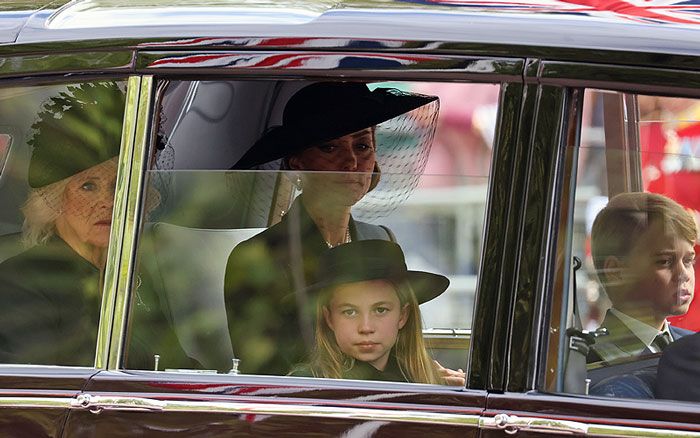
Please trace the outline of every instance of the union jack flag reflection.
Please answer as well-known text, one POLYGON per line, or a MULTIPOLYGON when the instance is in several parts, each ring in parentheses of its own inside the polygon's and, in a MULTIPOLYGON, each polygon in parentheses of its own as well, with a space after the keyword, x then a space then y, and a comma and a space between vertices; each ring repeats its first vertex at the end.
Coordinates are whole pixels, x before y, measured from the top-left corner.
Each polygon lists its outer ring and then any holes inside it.
POLYGON ((587 16, 608 19, 647 23, 670 24, 700 24, 700 0, 560 0, 518 1, 496 0, 487 1, 471 0, 395 0, 400 2, 430 5, 449 6, 506 12, 528 12, 587 16))

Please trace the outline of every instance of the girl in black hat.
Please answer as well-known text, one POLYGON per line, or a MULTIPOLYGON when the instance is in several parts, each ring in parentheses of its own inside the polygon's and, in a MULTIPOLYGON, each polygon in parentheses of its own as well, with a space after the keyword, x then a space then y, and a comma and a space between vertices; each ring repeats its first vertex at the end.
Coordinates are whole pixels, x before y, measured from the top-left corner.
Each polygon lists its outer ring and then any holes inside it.
POLYGON ((463 373, 447 371, 432 360, 424 345, 419 304, 430 300, 444 292, 450 281, 444 276, 427 272, 407 270, 403 253, 397 244, 380 240, 367 240, 339 246, 328 251, 321 262, 318 281, 308 288, 307 292, 317 294, 316 325, 316 341, 311 361, 294 369, 291 375, 366 380, 383 380, 419 383, 447 383, 464 384, 463 373))
MULTIPOLYGON (((431 114, 426 119, 433 121, 437 113, 437 97, 400 92, 394 89, 378 88, 371 91, 364 83, 324 82, 310 85, 295 93, 285 106, 282 125, 272 128, 233 166, 238 169, 273 168, 299 171, 295 183, 301 192, 279 223, 236 247, 229 256, 225 278, 225 301, 234 353, 241 359, 241 370, 246 373, 283 374, 294 364, 303 359, 313 342, 312 322, 296 309, 306 304, 302 298, 295 305, 279 306, 281 298, 293 291, 302 289, 314 279, 319 258, 329 248, 351 242, 370 239, 394 240, 388 228, 354 220, 350 209, 379 183, 378 153, 385 148, 391 156, 395 152, 389 144, 377 145, 376 125, 409 113, 431 114)), ((405 146, 415 154, 427 152, 434 128, 430 123, 404 121, 403 126, 420 126, 424 136, 403 135, 396 138, 423 138, 426 144, 405 146)), ((395 169, 388 164, 390 171, 404 172, 415 178, 415 167, 426 161, 414 156, 395 169)), ((403 184, 399 191, 408 192, 403 184)))

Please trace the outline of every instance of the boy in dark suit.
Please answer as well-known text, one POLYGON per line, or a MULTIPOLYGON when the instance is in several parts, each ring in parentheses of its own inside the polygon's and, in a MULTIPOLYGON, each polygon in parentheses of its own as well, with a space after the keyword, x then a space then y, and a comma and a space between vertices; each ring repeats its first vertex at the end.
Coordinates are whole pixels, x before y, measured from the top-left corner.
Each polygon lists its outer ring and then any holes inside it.
POLYGON ((635 192, 620 194, 612 198, 607 205, 596 217, 592 231, 592 255, 600 280, 612 303, 612 307, 607 313, 600 327, 607 329, 608 334, 597 338, 587 357, 587 363, 603 361, 607 363, 624 358, 631 358, 662 351, 668 344, 692 332, 672 326, 666 321, 668 316, 685 314, 693 298, 695 253, 693 247, 697 237, 697 229, 694 217, 676 202, 664 196, 650 193, 635 192))

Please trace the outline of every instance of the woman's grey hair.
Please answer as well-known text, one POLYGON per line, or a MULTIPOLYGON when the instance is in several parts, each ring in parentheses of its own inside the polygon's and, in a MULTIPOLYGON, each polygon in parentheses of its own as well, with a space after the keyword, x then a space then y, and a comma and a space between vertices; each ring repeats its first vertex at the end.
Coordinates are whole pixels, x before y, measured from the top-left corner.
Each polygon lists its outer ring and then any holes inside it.
POLYGON ((64 179, 40 188, 31 189, 27 200, 20 209, 25 217, 22 229, 22 242, 24 246, 28 248, 39 244, 43 244, 55 234, 55 222, 62 212, 63 195, 67 184, 71 178, 64 179))

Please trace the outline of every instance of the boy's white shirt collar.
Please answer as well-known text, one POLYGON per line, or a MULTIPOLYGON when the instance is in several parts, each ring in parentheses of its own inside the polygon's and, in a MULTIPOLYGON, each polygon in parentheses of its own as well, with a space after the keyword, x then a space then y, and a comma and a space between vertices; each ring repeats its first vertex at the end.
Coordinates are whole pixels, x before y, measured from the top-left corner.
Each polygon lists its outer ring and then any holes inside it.
MULTIPOLYGON (((660 331, 653 327, 618 310, 611 307, 610 312, 620 320, 648 349, 654 353, 659 352, 655 347, 651 345, 655 337, 660 333, 667 333, 671 341, 673 341, 673 337, 670 332, 668 320, 664 320, 663 329, 660 331)), ((645 350, 643 348, 634 353, 638 354, 645 350)))

